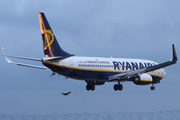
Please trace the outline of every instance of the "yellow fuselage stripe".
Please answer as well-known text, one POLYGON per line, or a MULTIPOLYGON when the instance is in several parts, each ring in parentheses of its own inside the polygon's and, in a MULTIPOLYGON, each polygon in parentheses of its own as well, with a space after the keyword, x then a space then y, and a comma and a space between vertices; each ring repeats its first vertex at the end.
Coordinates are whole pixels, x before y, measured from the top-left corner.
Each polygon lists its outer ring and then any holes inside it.
POLYGON ((141 80, 141 81, 148 82, 152 82, 152 80, 143 80, 145 79, 141 80))
MULTIPOLYGON (((56 66, 62 67, 66 68, 79 70, 90 71, 104 72, 113 72, 124 73, 129 71, 124 71, 110 70, 100 70, 90 69, 78 68, 67 66, 56 64, 46 61, 42 61, 45 63, 50 64, 56 66)), ((152 76, 156 76, 162 78, 164 77, 158 75, 152 74, 147 73, 152 76)))

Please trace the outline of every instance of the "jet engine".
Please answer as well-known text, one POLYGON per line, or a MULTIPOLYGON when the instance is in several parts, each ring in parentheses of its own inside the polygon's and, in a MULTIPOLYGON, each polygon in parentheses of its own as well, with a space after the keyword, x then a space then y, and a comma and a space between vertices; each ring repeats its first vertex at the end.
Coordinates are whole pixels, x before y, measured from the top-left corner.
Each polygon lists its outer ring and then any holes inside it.
POLYGON ((141 76, 133 77, 132 80, 134 83, 134 84, 139 85, 144 85, 151 84, 153 81, 152 76, 146 73, 142 73, 144 74, 139 75, 141 76))

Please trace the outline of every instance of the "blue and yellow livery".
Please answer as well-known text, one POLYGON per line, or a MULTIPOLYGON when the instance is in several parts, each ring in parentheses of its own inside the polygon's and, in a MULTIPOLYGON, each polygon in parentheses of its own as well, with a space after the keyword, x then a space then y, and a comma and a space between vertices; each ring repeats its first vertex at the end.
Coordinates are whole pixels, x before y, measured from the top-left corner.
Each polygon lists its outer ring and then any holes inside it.
POLYGON ((70 54, 62 50, 58 43, 54 34, 44 14, 45 13, 39 13, 39 17, 40 27, 42 39, 43 46, 44 52, 44 56, 47 57, 65 56, 71 55, 70 54))
POLYGON ((136 59, 114 58, 92 57, 83 57, 75 56, 63 50, 60 46, 44 14, 45 13, 39 13, 39 18, 42 40, 44 55, 42 59, 31 58, 27 57, 8 56, 3 47, 3 51, 6 61, 9 63, 13 63, 22 66, 37 68, 42 69, 49 69, 52 71, 52 75, 59 74, 63 75, 67 78, 71 78, 79 80, 83 80, 87 82, 86 89, 89 90, 95 90, 95 85, 102 85, 106 82, 118 82, 114 86, 115 91, 124 89, 121 83, 125 81, 130 81, 137 85, 146 85, 151 84, 151 90, 155 90, 154 84, 159 83, 162 78, 167 74, 163 68, 170 65, 177 63, 177 57, 174 45, 172 45, 173 51, 173 59, 169 61, 159 64, 153 61, 140 59, 136 59), (42 62, 44 66, 39 66, 13 62, 8 58, 10 57, 22 59, 38 61, 42 62))

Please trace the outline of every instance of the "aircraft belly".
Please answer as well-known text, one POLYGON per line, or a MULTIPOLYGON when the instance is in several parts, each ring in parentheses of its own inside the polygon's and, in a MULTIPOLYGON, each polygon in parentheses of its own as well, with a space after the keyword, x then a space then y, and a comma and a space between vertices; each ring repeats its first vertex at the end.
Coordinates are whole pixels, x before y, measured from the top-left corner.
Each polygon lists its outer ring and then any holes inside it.
POLYGON ((77 70, 75 68, 72 72, 71 70, 69 75, 72 77, 76 77, 76 79, 88 80, 92 80, 107 81, 108 79, 108 78, 105 72, 91 71, 77 70))
POLYGON ((101 80, 106 81, 108 80, 108 76, 107 76, 106 72, 91 71, 79 70, 71 68, 62 67, 50 64, 45 63, 44 65, 51 69, 53 72, 56 72, 64 76, 75 79, 84 80, 101 80))

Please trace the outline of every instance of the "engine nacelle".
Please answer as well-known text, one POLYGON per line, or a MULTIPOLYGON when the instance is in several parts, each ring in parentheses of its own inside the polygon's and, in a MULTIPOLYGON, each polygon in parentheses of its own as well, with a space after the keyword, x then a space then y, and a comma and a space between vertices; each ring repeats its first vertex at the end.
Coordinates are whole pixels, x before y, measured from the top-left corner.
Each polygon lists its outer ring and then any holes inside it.
POLYGON ((144 73, 139 76, 132 78, 132 79, 134 83, 134 84, 139 85, 144 85, 151 84, 153 81, 152 76, 146 73, 144 73))

